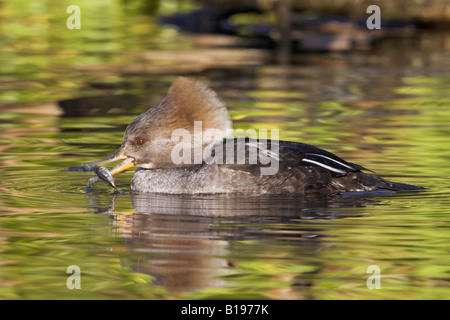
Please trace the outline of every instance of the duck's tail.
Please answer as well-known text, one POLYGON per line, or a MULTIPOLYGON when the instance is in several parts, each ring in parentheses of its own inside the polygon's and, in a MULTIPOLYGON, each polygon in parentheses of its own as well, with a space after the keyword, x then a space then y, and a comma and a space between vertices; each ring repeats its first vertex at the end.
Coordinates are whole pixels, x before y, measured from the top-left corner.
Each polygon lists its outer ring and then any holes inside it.
POLYGON ((425 188, 423 187, 409 184, 394 182, 389 181, 379 178, 381 179, 380 184, 378 187, 379 189, 383 189, 395 191, 408 191, 421 190, 425 190, 425 188))
POLYGON ((330 186, 333 190, 329 193, 356 192, 369 192, 378 190, 399 191, 407 191, 424 190, 425 188, 418 186, 407 184, 389 181, 382 178, 374 174, 367 173, 361 172, 351 172, 344 176, 332 179, 330 186))

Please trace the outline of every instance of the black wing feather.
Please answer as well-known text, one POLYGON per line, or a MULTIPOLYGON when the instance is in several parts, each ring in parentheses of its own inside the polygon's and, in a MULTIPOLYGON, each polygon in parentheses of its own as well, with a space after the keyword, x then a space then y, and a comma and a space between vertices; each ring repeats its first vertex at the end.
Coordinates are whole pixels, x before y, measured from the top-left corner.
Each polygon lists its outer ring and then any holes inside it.
MULTIPOLYGON (((296 142, 245 138, 245 143, 246 153, 252 147, 265 146, 269 150, 274 151, 273 145, 278 143, 279 161, 293 161, 292 165, 305 166, 314 166, 323 168, 329 171, 334 176, 342 176, 350 172, 358 172, 362 170, 369 170, 359 165, 348 162, 328 151, 307 144, 296 142)), ((233 139, 226 139, 221 142, 223 149, 219 147, 219 149, 225 150, 228 143, 233 143, 236 151, 237 141, 238 137, 233 139)))

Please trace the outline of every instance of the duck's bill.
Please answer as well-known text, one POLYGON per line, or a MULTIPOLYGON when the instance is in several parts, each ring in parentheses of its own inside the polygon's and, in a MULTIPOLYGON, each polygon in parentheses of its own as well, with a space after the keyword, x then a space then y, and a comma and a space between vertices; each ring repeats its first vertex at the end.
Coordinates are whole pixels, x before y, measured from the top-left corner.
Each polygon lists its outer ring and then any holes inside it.
POLYGON ((134 166, 134 158, 128 158, 128 157, 118 165, 110 170, 110 172, 113 176, 114 175, 121 172, 134 166))

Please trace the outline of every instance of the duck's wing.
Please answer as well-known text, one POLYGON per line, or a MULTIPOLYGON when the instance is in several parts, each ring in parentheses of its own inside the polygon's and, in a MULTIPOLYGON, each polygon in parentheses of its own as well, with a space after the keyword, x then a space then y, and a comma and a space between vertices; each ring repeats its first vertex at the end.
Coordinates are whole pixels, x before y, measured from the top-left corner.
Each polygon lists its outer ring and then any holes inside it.
POLYGON ((225 139, 213 148, 212 157, 218 156, 223 159, 221 163, 226 163, 231 165, 248 164, 264 165, 268 163, 268 159, 271 161, 279 161, 281 165, 293 167, 319 167, 327 170, 334 176, 341 176, 351 172, 358 172, 364 170, 371 171, 361 166, 348 162, 337 156, 329 152, 311 145, 296 142, 260 139, 242 138, 237 138, 233 139, 225 139), (231 153, 232 159, 228 158, 231 153))
POLYGON ((348 162, 332 153, 314 146, 302 143, 286 141, 279 141, 280 149, 282 154, 295 153, 299 157, 299 166, 316 166, 321 167, 331 172, 335 176, 345 175, 345 173, 363 171, 361 170, 372 171, 364 167, 354 163, 348 162))

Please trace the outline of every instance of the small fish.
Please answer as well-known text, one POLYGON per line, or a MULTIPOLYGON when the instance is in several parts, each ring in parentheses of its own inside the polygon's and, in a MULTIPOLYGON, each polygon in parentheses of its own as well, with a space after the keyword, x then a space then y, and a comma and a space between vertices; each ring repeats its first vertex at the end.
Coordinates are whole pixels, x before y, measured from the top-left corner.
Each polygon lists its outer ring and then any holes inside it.
POLYGON ((116 190, 118 190, 118 188, 116 187, 114 178, 111 173, 107 168, 100 166, 95 169, 95 173, 97 174, 97 177, 93 177, 89 179, 90 184, 92 184, 98 182, 99 180, 100 179, 106 182, 110 185, 116 190))
POLYGON ((126 192, 121 191, 116 187, 115 182, 113 175, 122 172, 131 167, 134 166, 134 158, 128 158, 112 169, 107 169, 99 164, 112 160, 108 157, 103 160, 89 163, 81 167, 69 167, 67 171, 74 172, 90 172, 94 171, 97 175, 88 179, 88 186, 85 191, 90 192, 93 190, 90 186, 102 180, 106 182, 115 189, 115 191, 126 195, 126 192))

